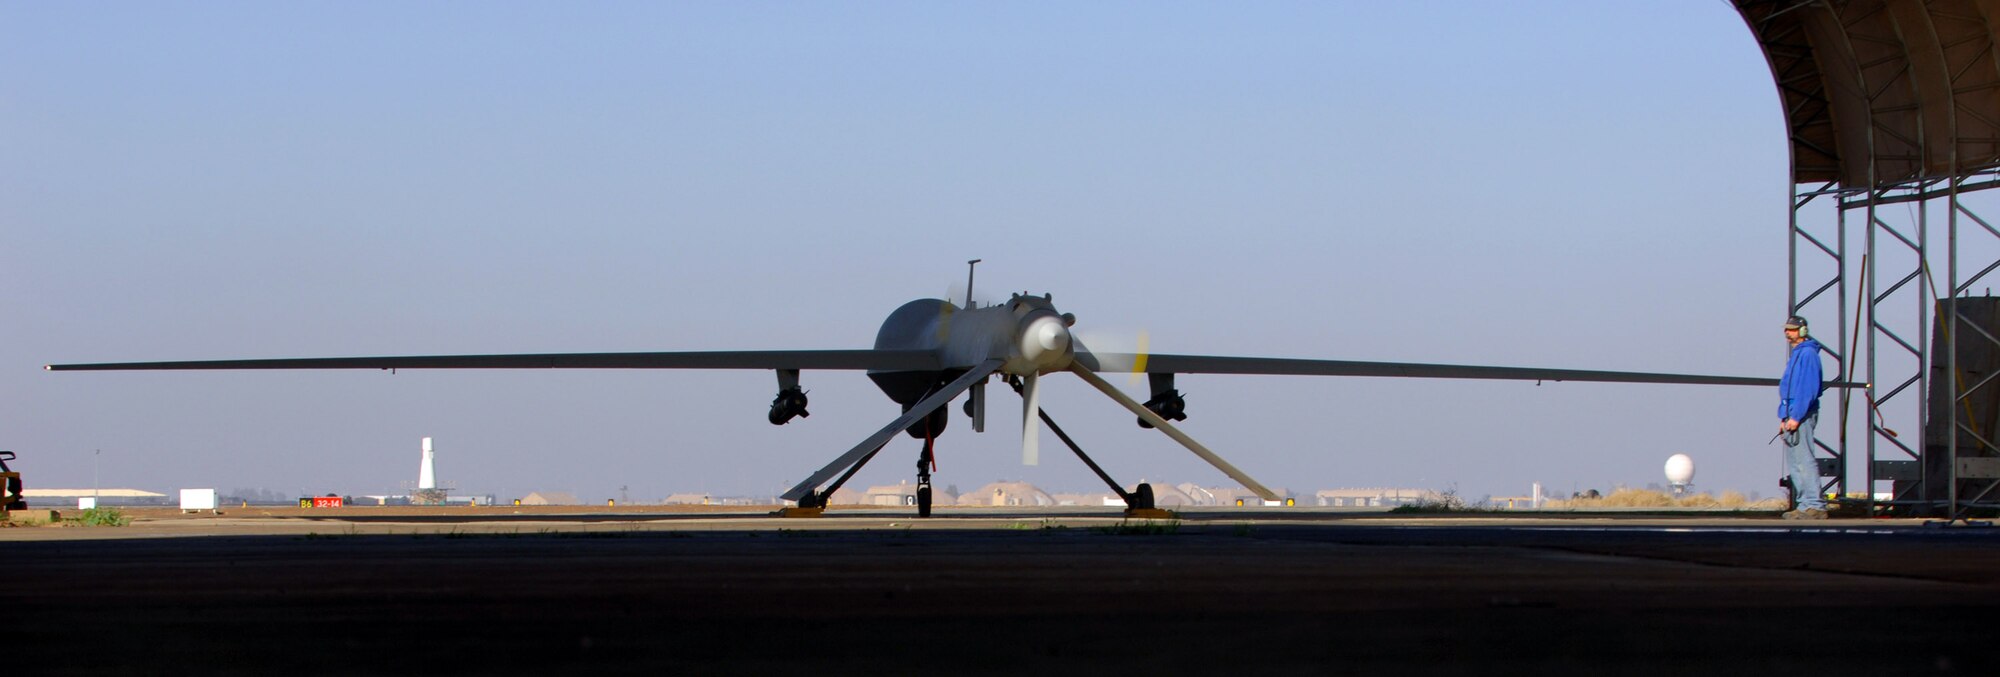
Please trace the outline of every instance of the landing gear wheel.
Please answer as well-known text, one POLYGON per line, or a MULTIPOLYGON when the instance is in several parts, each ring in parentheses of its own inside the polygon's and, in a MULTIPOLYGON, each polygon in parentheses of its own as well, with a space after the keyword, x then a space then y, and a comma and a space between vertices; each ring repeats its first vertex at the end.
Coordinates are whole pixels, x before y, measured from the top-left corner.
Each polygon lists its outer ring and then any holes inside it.
POLYGON ((1174 519, 1178 517, 1171 512, 1156 507, 1154 492, 1150 484, 1142 483, 1136 486, 1134 490, 1126 494, 1127 508, 1123 514, 1129 519, 1144 519, 1148 520, 1161 519, 1174 519))
POLYGON ((1129 508, 1140 509, 1151 509, 1156 508, 1153 490, 1149 483, 1140 483, 1130 495, 1129 508))
POLYGON ((932 507, 932 489, 928 486, 921 486, 917 489, 916 496, 919 517, 926 518, 931 517, 932 507))

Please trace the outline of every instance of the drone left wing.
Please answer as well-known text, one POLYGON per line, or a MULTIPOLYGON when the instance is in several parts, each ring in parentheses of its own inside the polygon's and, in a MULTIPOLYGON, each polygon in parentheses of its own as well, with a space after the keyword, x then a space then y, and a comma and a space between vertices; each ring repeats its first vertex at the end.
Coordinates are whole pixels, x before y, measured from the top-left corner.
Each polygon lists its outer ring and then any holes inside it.
MULTIPOLYGON (((1090 355, 1078 354, 1078 360, 1093 371, 1169 374, 1243 374, 1517 380, 1756 386, 1777 386, 1778 379, 1748 377, 1611 371, 1383 362, 1189 355, 1143 355, 1127 353, 1098 353, 1090 355)), ((1828 388, 1851 385, 1844 383, 1829 383, 1828 388)))
POLYGON ((49 371, 167 370, 382 369, 682 369, 867 370, 897 371, 938 370, 940 361, 934 352, 925 350, 811 350, 805 351, 735 351, 511 354, 354 357, 61 364, 44 366, 49 371))

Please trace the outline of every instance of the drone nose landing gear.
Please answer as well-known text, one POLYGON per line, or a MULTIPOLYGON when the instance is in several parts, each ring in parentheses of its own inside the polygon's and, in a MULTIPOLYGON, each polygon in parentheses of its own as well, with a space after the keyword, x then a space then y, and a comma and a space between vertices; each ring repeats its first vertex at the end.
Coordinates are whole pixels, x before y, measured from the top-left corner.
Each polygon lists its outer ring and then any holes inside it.
POLYGON ((932 504, 931 470, 934 465, 934 437, 926 435, 923 448, 916 465, 918 473, 918 483, 915 494, 915 499, 918 510, 918 517, 927 518, 931 516, 932 504))

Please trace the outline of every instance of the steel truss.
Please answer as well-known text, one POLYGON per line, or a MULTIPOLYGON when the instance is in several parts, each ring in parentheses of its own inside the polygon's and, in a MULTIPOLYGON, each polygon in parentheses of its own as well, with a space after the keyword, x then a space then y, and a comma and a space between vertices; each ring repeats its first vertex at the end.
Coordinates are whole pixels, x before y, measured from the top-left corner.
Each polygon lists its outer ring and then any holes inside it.
POLYGON ((1815 331, 1814 336, 1831 349, 1839 378, 1868 384, 1857 392, 1828 393, 1822 404, 1822 431, 1829 407, 1838 417, 1837 435, 1816 440, 1823 482, 1818 490, 1861 500, 1872 511, 1886 506, 1963 520, 1972 509, 2000 507, 2000 468, 1963 461, 1971 456, 2000 456, 2000 437, 1966 411, 1973 396, 2000 397, 2000 373, 1967 373, 1958 363, 1960 341, 1975 341, 2000 354, 2000 338, 1960 310, 1958 302, 2000 269, 2000 253, 1989 260, 1981 252, 2000 252, 2000 228, 1961 199, 1966 193, 2000 186, 2000 167, 1952 177, 1924 179, 1866 189, 1840 188, 1835 181, 1794 184, 1790 220, 1788 310, 1815 320, 1816 329, 1832 316, 1836 335, 1815 331), (1951 433, 1925 444, 1927 419, 1943 415, 1951 433), (1933 247, 1937 221, 1943 221, 1946 245, 1940 257, 1933 247), (1942 357, 1933 354, 1932 327, 1944 326, 1942 357), (1882 481, 1893 482, 1890 497, 1879 499, 1874 488, 1882 481), (1861 259, 1855 261, 1849 236, 1859 230, 1861 259), (1938 285, 1935 258, 1943 258, 1944 285, 1938 285), (1849 436, 1855 427, 1862 433, 1858 455, 1849 436), (1939 324, 1932 317, 1938 307, 1950 322, 1939 324), (1953 377, 1931 384, 1932 371, 1953 377))

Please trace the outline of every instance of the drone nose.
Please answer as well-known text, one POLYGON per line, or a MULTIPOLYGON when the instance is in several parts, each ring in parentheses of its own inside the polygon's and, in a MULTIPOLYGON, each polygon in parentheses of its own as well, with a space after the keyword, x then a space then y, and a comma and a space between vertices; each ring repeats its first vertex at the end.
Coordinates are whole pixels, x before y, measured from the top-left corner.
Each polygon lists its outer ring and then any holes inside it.
POLYGON ((1066 354, 1069 349, 1071 341, 1069 330, 1059 318, 1051 317, 1044 317, 1031 322, 1022 335, 1021 345, 1023 357, 1041 364, 1050 364, 1056 357, 1066 354))

